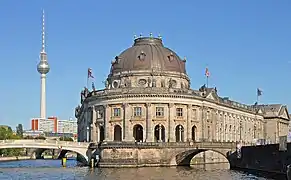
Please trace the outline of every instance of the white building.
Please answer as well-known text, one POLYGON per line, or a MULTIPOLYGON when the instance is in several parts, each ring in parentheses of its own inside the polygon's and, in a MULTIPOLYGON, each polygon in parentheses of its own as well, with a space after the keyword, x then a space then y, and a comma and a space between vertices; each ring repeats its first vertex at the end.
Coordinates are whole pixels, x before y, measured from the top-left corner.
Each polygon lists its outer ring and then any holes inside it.
POLYGON ((60 133, 70 133, 77 134, 77 121, 75 120, 58 120, 57 123, 57 132, 60 133))

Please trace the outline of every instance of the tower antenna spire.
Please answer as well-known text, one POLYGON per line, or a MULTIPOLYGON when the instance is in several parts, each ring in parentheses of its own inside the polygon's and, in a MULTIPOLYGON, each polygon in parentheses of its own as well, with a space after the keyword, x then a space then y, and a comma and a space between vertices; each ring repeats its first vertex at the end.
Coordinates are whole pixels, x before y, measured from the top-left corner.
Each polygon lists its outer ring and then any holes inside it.
POLYGON ((45 51, 45 16, 44 11, 43 9, 42 16, 42 46, 40 54, 40 61, 37 66, 37 71, 40 73, 41 77, 41 90, 40 109, 40 117, 44 119, 46 118, 46 75, 50 70, 50 68, 47 59, 47 55, 45 51))
POLYGON ((45 13, 43 8, 42 17, 42 51, 40 52, 45 53, 45 13))

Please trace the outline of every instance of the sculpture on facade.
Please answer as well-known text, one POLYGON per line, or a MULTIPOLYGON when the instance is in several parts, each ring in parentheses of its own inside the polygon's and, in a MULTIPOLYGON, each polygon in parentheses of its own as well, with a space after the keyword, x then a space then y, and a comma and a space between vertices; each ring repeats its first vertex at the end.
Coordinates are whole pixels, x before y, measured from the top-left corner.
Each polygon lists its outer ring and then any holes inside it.
POLYGON ((165 87, 165 80, 161 80, 161 87, 165 87))
POLYGON ((85 91, 83 89, 80 94, 81 98, 80 97, 81 101, 81 105, 85 99, 85 91))
POLYGON ((75 117, 77 118, 81 108, 80 109, 80 105, 78 105, 75 109, 75 117))
POLYGON ((152 82, 152 87, 156 87, 156 79, 153 79, 152 82))
POLYGON ((199 88, 199 91, 202 92, 206 91, 206 85, 205 84, 199 88))
POLYGON ((169 83, 169 88, 172 88, 173 85, 172 78, 170 78, 169 83))
POLYGON ((150 78, 148 78, 148 87, 151 87, 151 82, 152 82, 150 78))

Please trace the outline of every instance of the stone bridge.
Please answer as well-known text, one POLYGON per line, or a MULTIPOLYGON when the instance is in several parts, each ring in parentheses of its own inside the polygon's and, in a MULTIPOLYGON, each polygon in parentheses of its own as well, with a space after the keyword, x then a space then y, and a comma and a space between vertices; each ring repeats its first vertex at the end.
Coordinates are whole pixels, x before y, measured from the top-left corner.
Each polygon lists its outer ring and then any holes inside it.
POLYGON ((215 142, 177 143, 118 143, 108 142, 100 145, 99 149, 101 151, 100 155, 101 159, 99 163, 100 167, 118 167, 122 166, 127 167, 155 166, 189 166, 192 158, 196 155, 202 152, 208 151, 212 151, 220 154, 224 156, 227 163, 228 153, 233 153, 236 149, 236 143, 220 142, 215 142))
POLYGON ((0 149, 15 148, 26 148, 45 149, 60 149, 66 152, 71 151, 76 153, 82 156, 81 160, 84 163, 88 164, 92 154, 92 150, 87 147, 89 147, 89 143, 83 142, 73 142, 67 141, 47 140, 32 140, 27 139, 23 140, 0 140, 0 149))

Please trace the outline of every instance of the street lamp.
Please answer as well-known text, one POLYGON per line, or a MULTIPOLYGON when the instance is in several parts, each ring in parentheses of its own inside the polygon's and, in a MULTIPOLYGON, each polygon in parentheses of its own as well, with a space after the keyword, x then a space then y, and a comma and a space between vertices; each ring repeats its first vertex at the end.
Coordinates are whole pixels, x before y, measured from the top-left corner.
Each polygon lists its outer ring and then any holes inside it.
POLYGON ((87 125, 87 142, 89 142, 89 127, 87 125))

